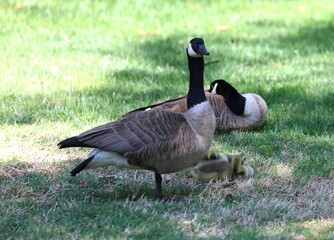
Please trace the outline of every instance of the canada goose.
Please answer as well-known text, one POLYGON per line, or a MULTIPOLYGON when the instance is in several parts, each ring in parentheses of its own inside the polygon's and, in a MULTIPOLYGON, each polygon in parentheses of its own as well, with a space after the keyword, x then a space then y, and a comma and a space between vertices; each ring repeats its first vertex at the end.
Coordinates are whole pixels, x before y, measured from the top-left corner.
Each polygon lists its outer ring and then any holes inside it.
MULTIPOLYGON (((267 114, 267 104, 260 96, 254 93, 241 94, 230 84, 222 79, 213 81, 210 85, 210 89, 205 92, 206 96, 213 108, 216 118, 216 130, 218 131, 237 130, 235 129, 245 130, 261 126, 265 121, 267 114)), ((128 113, 124 116, 140 111, 147 111, 158 108, 169 110, 175 112, 185 112, 187 99, 184 95, 183 97, 178 98, 157 103, 150 106, 139 108, 128 113)))
POLYGON ((78 147, 86 147, 95 148, 88 156, 88 158, 82 162, 70 172, 74 176, 84 169, 102 167, 111 165, 133 169, 139 169, 150 170, 155 173, 156 191, 156 195, 160 200, 163 196, 162 191, 162 179, 161 174, 165 174, 180 171, 194 165, 202 159, 207 154, 212 142, 215 126, 215 118, 214 113, 209 103, 206 98, 203 88, 203 80, 204 64, 203 55, 209 55, 205 47, 203 39, 197 38, 193 38, 190 42, 186 50, 188 59, 189 75, 189 90, 187 100, 187 111, 183 113, 177 113, 160 109, 155 109, 151 111, 144 111, 126 116, 116 121, 99 126, 73 137, 63 140, 58 144, 59 148, 78 147))
POLYGON ((216 130, 224 131, 231 130, 237 130, 235 129, 245 130, 262 126, 266 118, 268 110, 267 105, 263 98, 257 94, 253 93, 241 94, 231 85, 224 80, 214 80, 210 85, 210 90, 211 94, 207 97, 215 113, 216 119, 216 130))
POLYGON ((196 166, 189 168, 184 171, 187 176, 195 177, 197 180, 205 182, 209 181, 213 179, 227 180, 231 180, 245 178, 252 178, 254 175, 254 171, 252 167, 246 163, 247 155, 243 153, 234 155, 230 154, 219 153, 219 152, 214 150, 210 150, 207 157, 206 157, 200 162, 196 166))

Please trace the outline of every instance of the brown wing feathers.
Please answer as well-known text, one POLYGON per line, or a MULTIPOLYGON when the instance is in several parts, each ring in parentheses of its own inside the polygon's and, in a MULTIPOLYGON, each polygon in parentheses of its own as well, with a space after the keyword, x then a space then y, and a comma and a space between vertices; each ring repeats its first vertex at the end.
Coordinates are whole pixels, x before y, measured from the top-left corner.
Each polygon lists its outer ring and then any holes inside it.
MULTIPOLYGON (((187 96, 181 96, 181 97, 174 99, 163 101, 157 103, 152 105, 136 109, 129 112, 124 115, 124 116, 128 116, 133 114, 134 113, 142 111, 147 111, 151 109, 165 109, 174 112, 186 112, 187 110, 187 96)), ((211 95, 207 90, 205 92, 206 96, 211 95)), ((224 99, 223 97, 219 95, 221 97, 224 99)))
MULTIPOLYGON (((182 96, 178 98, 165 101, 159 102, 158 103, 136 109, 129 112, 124 115, 125 116, 129 115, 135 112, 141 111, 145 111, 151 108, 160 108, 165 109, 165 107, 163 106, 167 105, 174 106, 179 100, 184 101, 185 98, 186 100, 186 96, 182 96)), ((167 107, 168 109, 170 108, 168 107, 167 107)))
POLYGON ((120 120, 105 124, 94 128, 83 133, 78 136, 67 139, 59 143, 60 148, 73 147, 79 146, 80 147, 89 147, 96 148, 107 151, 111 151, 121 153, 136 151, 150 144, 160 142, 173 140, 177 135, 180 127, 183 122, 187 122, 182 114, 177 114, 167 111, 159 109, 153 110, 155 111, 140 112, 120 120))

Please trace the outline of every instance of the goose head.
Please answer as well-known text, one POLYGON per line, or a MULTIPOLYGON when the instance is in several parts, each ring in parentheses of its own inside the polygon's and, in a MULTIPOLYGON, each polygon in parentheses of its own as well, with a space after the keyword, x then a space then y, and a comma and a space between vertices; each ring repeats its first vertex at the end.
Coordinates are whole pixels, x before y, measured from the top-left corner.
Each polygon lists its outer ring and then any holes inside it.
POLYGON ((203 39, 199 38, 195 38, 190 41, 188 46, 187 48, 187 52, 188 56, 195 58, 203 57, 203 55, 208 55, 210 54, 206 49, 203 39))
POLYGON ((267 115, 268 110, 267 105, 265 101, 262 97, 257 94, 253 93, 241 94, 231 85, 223 79, 219 79, 212 82, 210 86, 209 93, 215 94, 222 95, 226 104, 234 114, 244 117, 246 117, 257 124, 253 126, 261 126, 265 120, 267 115))
POLYGON ((224 101, 226 104, 234 114, 239 115, 243 115, 244 113, 245 108, 246 98, 239 93, 234 87, 224 80, 222 79, 221 79, 213 81, 210 85, 209 93, 210 92, 214 94, 222 95, 224 97, 224 101))

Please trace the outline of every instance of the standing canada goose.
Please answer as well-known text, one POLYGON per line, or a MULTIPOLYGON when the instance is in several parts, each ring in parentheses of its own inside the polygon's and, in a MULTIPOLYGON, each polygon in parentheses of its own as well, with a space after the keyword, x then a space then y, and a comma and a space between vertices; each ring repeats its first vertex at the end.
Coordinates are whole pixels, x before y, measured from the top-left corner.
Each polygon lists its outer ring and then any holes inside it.
MULTIPOLYGON (((267 114, 267 104, 260 96, 254 93, 241 94, 230 84, 222 79, 211 82, 209 90, 205 91, 206 96, 212 107, 215 113, 216 119, 216 130, 218 131, 237 130, 235 129, 245 130, 261 126, 265 121, 267 114)), ((141 111, 147 111, 159 108, 169 110, 175 112, 185 112, 187 109, 187 96, 182 97, 157 103, 150 106, 139 108, 128 113, 125 116, 141 111)))
POLYGON ((81 163, 70 172, 74 176, 84 169, 102 167, 112 165, 119 167, 124 167, 132 169, 139 169, 150 170, 155 173, 156 191, 156 195, 160 200, 163 196, 162 191, 162 179, 161 174, 177 172, 194 165, 202 159, 207 154, 212 142, 215 126, 215 118, 214 113, 209 103, 206 98, 203 88, 203 80, 204 64, 203 55, 209 55, 205 47, 203 39, 199 38, 194 38, 190 42, 186 50, 188 59, 188 64, 190 76, 188 97, 187 98, 187 110, 183 113, 177 113, 160 109, 155 109, 151 111, 144 111, 126 116, 116 121, 99 126, 73 137, 63 140, 58 144, 59 148, 78 147, 86 147, 95 148, 88 156, 88 158, 81 163))
POLYGON ((185 173, 187 176, 194 177, 198 180, 206 182, 214 179, 227 180, 231 180, 245 178, 252 178, 254 175, 254 171, 252 167, 246 163, 247 155, 243 153, 239 154, 228 154, 220 153, 214 150, 210 150, 207 156, 200 162, 196 166, 186 169, 185 173))

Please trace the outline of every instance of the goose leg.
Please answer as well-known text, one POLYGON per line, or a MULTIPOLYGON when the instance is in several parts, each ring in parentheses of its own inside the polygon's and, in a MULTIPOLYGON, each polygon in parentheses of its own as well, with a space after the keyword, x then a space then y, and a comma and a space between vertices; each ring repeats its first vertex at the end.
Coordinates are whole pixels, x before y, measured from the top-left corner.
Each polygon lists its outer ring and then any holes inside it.
POLYGON ((161 200, 163 199, 162 188, 162 178, 160 174, 155 173, 156 190, 156 195, 157 199, 161 200))

